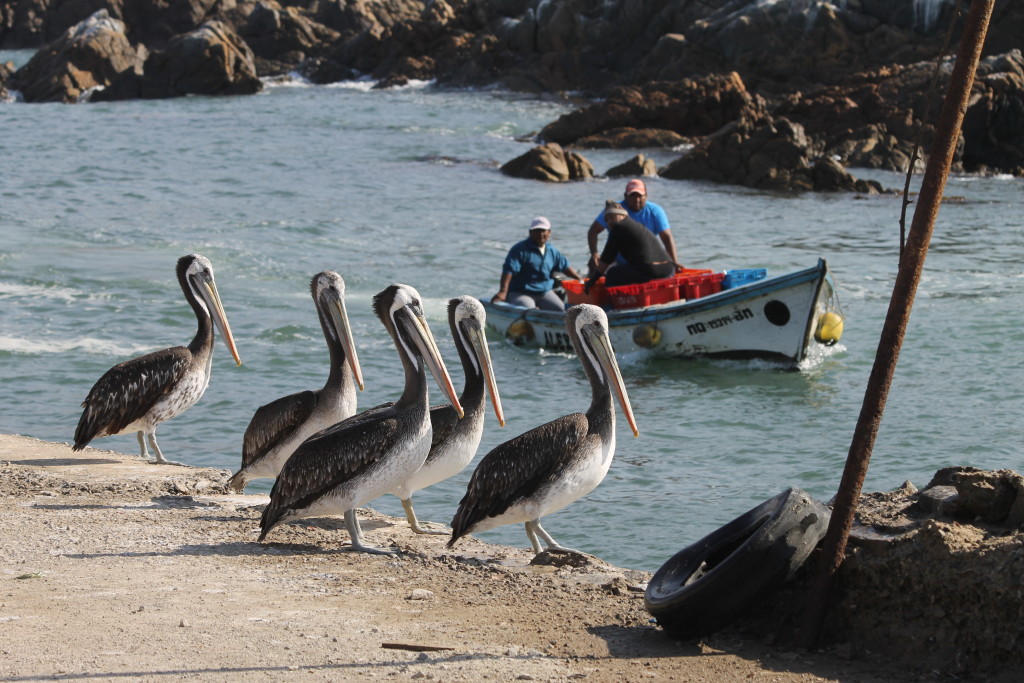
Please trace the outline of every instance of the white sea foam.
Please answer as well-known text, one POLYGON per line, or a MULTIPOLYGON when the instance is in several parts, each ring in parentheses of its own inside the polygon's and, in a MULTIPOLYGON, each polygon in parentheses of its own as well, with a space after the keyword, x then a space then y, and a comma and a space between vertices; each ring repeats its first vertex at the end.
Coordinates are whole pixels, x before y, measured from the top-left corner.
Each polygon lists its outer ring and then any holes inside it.
POLYGON ((18 354, 41 355, 65 353, 73 351, 80 351, 91 354, 123 358, 138 356, 154 349, 146 346, 118 344, 112 341, 86 337, 75 339, 65 339, 27 338, 4 336, 0 336, 0 351, 18 354))
POLYGON ((87 298, 95 300, 103 297, 94 293, 86 293, 72 288, 57 286, 49 286, 11 282, 0 282, 0 300, 9 299, 36 299, 40 298, 68 303, 72 303, 87 298))

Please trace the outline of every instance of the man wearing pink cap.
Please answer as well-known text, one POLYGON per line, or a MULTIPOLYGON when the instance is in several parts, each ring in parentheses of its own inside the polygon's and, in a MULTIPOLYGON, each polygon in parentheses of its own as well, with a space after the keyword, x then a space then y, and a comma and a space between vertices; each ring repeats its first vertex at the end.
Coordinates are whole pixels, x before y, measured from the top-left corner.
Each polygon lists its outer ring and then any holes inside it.
MULTIPOLYGON (((629 217, 645 226, 650 232, 659 237, 675 268, 681 269, 667 215, 662 207, 647 200, 647 190, 644 181, 640 179, 632 179, 627 182, 624 194, 624 200, 620 203, 627 212, 629 217)), ((597 247, 597 236, 608 227, 602 210, 589 228, 587 236, 588 245, 591 256, 589 264, 591 268, 596 267, 600 254, 597 247)))

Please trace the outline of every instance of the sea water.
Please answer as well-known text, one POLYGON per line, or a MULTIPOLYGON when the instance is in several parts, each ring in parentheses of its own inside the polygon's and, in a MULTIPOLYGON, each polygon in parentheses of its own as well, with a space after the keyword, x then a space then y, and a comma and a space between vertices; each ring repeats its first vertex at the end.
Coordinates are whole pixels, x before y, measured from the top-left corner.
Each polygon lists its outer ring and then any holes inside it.
MULTIPOLYGON (((439 91, 426 86, 376 91, 365 85, 270 85, 258 96, 83 104, 0 104, 0 432, 71 442, 84 398, 99 375, 118 361, 191 340, 196 324, 173 275, 176 259, 193 251, 209 256, 244 365, 236 368, 218 338, 210 387, 196 407, 159 427, 159 440, 166 457, 194 465, 238 469, 243 431, 256 408, 285 394, 323 386, 328 358, 309 292, 309 279, 322 269, 338 270, 346 280, 349 311, 367 388, 358 396, 360 409, 397 398, 404 380, 393 344, 371 310, 372 295, 395 281, 415 286, 457 387, 463 380, 446 321, 447 299, 464 294, 488 297, 497 290, 503 257, 537 214, 550 218, 553 242, 578 270, 586 266, 586 230, 607 198, 622 197, 623 179, 555 184, 505 177, 498 166, 530 149, 529 136, 573 107, 569 102, 490 91, 439 91)), ((898 268, 900 198, 771 193, 708 183, 649 179, 649 198, 667 210, 683 264, 701 268, 766 268, 771 276, 811 266, 822 256, 832 268, 846 322, 843 340, 793 372, 759 361, 658 361, 639 351, 619 349, 619 359, 641 435, 634 439, 620 413, 615 458, 606 480, 593 493, 543 520, 554 539, 624 567, 654 570, 672 554, 779 491, 794 485, 827 502, 836 492, 864 395, 898 268)), ((889 490, 908 480, 923 487, 938 468, 955 465, 1023 470, 1019 417, 1024 411, 1024 228, 1024 181, 1009 177, 950 177, 867 475, 865 490, 889 490)), ((450 522, 476 462, 493 446, 554 417, 588 408, 590 387, 575 356, 518 348, 492 335, 490 346, 507 421, 502 430, 490 415, 476 461, 459 475, 413 496, 421 521, 450 522)), ((584 151, 599 174, 639 152, 666 163, 675 151, 584 151)), ((529 547, 521 525, 481 533, 484 540, 529 547)), ((134 434, 96 440, 93 446, 137 453, 134 434)), ((891 188, 903 188, 902 175, 852 169, 891 188)), ((400 517, 399 500, 386 495, 371 506, 400 517)), ((271 480, 257 480, 247 491, 269 492, 271 480)))

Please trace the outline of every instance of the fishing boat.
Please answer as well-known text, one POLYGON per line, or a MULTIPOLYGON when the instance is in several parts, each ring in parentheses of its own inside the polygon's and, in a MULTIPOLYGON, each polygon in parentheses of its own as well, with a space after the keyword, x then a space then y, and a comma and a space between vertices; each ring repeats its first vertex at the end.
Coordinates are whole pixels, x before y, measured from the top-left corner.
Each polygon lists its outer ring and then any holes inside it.
MULTIPOLYGON (((840 340, 844 321, 832 275, 825 260, 820 258, 814 267, 769 278, 764 268, 729 271, 691 270, 675 277, 637 285, 605 288, 600 284, 585 292, 581 281, 562 281, 568 304, 595 303, 606 308, 612 344, 616 351, 646 350, 656 356, 682 358, 703 357, 741 359, 757 358, 792 367, 799 365, 817 345, 831 346, 840 340)), ((572 352, 572 345, 564 327, 564 314, 482 300, 487 311, 487 327, 517 345, 537 345, 549 350, 572 352)))

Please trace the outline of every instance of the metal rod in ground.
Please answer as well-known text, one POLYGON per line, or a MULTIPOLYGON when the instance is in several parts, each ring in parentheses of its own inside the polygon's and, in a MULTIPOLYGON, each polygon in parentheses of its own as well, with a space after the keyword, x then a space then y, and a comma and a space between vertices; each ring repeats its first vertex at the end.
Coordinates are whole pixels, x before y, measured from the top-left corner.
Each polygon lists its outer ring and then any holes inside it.
POLYGON ((901 346, 964 116, 995 0, 974 0, 970 5, 962 37, 926 168, 903 258, 897 276, 871 374, 835 502, 832 516, 807 599, 800 635, 803 646, 812 648, 817 643, 825 617, 834 577, 843 560, 851 527, 901 346))

